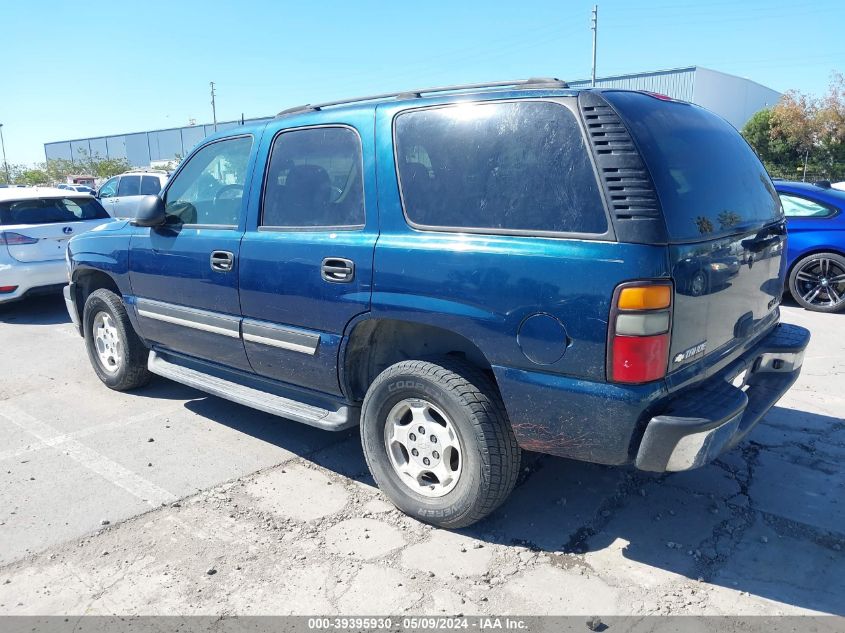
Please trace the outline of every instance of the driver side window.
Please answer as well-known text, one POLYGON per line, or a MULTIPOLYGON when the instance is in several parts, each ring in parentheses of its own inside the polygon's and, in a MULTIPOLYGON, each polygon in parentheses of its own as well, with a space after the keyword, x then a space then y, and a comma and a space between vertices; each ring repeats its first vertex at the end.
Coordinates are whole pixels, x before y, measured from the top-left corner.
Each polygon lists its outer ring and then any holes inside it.
POLYGON ((220 140, 205 146, 195 153, 175 177, 166 192, 165 206, 169 224, 191 224, 225 226, 235 226, 239 223, 248 162, 252 145, 252 137, 247 136, 220 140))
POLYGON ((107 181, 100 187, 98 195, 101 198, 109 198, 115 196, 118 184, 118 177, 114 177, 107 181))

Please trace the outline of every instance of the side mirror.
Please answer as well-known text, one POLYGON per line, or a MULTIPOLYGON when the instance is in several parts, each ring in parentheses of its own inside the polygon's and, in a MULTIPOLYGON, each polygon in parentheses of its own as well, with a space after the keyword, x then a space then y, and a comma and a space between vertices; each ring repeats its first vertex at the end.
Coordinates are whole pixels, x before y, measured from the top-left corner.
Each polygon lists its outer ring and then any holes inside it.
POLYGON ((137 213, 132 221, 132 225, 146 227, 156 227, 165 224, 166 220, 165 203, 159 196, 153 195, 145 195, 138 200, 137 213))

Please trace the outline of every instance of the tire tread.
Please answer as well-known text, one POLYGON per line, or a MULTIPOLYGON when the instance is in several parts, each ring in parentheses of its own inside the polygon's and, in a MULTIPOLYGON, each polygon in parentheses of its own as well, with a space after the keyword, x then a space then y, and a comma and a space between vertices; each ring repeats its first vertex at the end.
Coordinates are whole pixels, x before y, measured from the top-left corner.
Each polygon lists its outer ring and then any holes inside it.
POLYGON ((147 368, 147 360, 149 352, 135 331, 129 318, 121 297, 110 290, 101 288, 91 293, 86 299, 83 317, 86 345, 92 364, 101 380, 110 388, 117 391, 127 391, 144 386, 150 381, 152 375, 147 368), (90 327, 90 322, 93 302, 102 301, 111 312, 124 336, 126 342, 124 358, 125 367, 118 381, 112 382, 103 379, 104 375, 99 369, 97 360, 92 349, 90 327))
MULTIPOLYGON (((429 360, 406 360, 393 365, 382 372, 371 385, 369 393, 383 383, 404 375, 410 375, 431 380, 453 395, 468 411, 470 420, 474 428, 483 467, 481 493, 466 512, 439 524, 452 528, 464 527, 480 520, 488 515, 504 502, 514 488, 519 472, 521 453, 507 415, 503 401, 493 380, 480 368, 465 361, 446 357, 429 360)), ((361 416, 366 416, 368 401, 366 397, 361 416)), ((369 455, 365 450, 368 466, 373 470, 369 455)))

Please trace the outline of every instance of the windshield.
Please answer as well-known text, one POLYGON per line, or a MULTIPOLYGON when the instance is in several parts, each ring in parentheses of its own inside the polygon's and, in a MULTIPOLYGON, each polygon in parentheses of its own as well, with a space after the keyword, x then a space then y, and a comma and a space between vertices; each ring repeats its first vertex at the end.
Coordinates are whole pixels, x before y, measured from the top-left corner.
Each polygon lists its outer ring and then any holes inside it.
POLYGON ((0 202, 0 226, 27 224, 37 224, 60 223, 100 219, 106 219, 110 217, 97 200, 89 197, 82 198, 43 198, 0 202))

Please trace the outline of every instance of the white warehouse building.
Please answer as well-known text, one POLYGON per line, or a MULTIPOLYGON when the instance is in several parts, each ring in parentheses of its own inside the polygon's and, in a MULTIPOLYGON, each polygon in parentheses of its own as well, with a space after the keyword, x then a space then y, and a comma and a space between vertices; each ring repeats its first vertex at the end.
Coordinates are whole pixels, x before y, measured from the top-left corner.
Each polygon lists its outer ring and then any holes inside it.
MULTIPOLYGON (((697 66, 673 69, 596 78, 596 88, 619 88, 650 91, 702 106, 718 114, 739 130, 757 112, 763 109, 773 107, 781 97, 781 93, 748 79, 697 66)), ((573 87, 589 87, 592 82, 588 79, 567 82, 573 87)))
MULTIPOLYGON (((747 79, 697 66, 686 67, 596 78, 597 88, 619 88, 650 91, 703 106, 718 114, 739 129, 759 110, 774 106, 781 96, 779 92, 747 79)), ((116 159, 125 158, 132 166, 142 168, 186 156, 196 144, 213 131, 211 123, 190 126, 45 143, 44 147, 46 160, 58 159, 75 160, 83 156, 96 156, 116 159)), ((219 131, 238 126, 242 121, 227 121, 216 124, 219 131)), ((567 80, 572 88, 589 87, 591 80, 567 80)), ((260 117, 245 120, 250 123, 268 120, 273 117, 260 117)))

